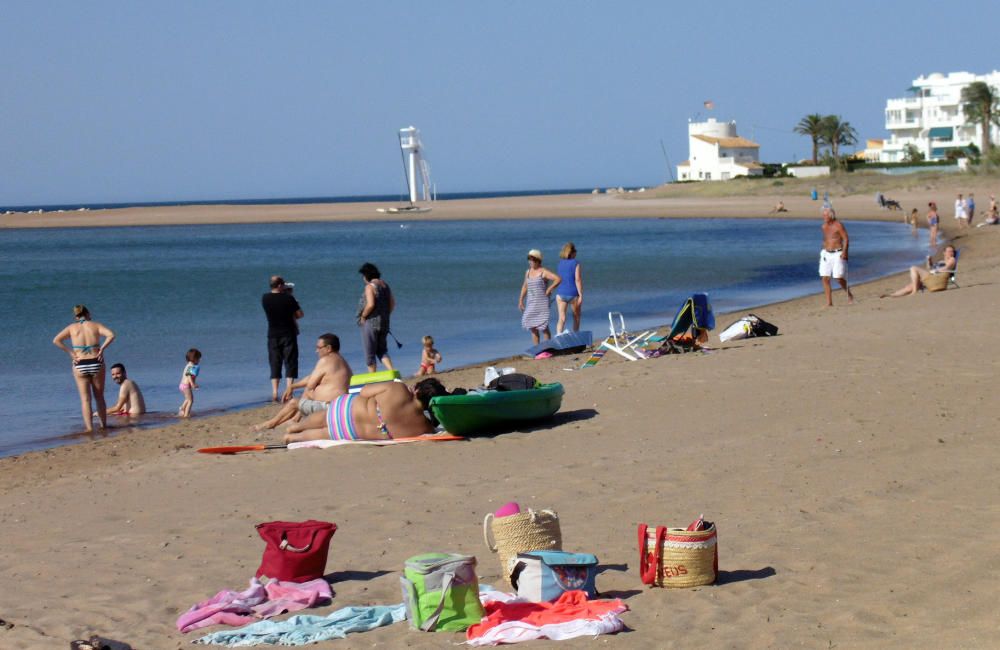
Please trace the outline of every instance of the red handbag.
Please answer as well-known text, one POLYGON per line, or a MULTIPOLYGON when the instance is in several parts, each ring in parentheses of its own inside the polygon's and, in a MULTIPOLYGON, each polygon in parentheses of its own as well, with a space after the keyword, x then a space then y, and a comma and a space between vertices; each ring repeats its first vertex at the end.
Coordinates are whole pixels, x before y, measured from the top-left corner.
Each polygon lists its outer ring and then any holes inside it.
POLYGON ((337 528, 336 524, 313 520, 301 522, 289 522, 279 521, 257 524, 257 531, 266 544, 261 563, 256 573, 256 577, 266 576, 273 579, 295 582, 304 582, 322 577, 325 571, 330 541, 337 528))

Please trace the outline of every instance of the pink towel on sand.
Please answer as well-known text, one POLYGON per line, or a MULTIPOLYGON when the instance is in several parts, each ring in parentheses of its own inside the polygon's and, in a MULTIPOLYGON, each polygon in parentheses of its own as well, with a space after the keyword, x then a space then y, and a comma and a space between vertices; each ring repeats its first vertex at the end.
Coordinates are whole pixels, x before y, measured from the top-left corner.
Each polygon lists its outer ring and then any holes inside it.
POLYGON ((248 589, 242 592, 227 590, 221 591, 210 599, 197 603, 177 620, 177 628, 183 633, 213 625, 222 624, 236 627, 287 612, 292 612, 315 606, 319 601, 332 599, 332 591, 329 584, 322 578, 303 583, 287 582, 272 580, 265 586, 256 578, 252 578, 248 589))

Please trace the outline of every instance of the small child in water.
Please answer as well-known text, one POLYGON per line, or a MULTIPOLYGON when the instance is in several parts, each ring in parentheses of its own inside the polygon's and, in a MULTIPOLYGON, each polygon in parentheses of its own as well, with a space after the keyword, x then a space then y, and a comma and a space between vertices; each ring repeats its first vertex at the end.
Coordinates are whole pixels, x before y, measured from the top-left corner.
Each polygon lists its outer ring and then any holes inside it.
POLYGON ((200 351, 192 347, 186 354, 186 364, 179 385, 179 390, 184 396, 184 400, 178 412, 178 416, 186 418, 190 416, 190 414, 194 399, 193 391, 198 388, 197 381, 197 377, 200 371, 200 362, 202 355, 200 351))
POLYGON ((436 370, 436 364, 441 363, 442 359, 441 355, 434 347, 434 341, 432 337, 428 335, 423 337, 423 348, 421 358, 420 368, 416 375, 428 375, 433 374, 436 370))

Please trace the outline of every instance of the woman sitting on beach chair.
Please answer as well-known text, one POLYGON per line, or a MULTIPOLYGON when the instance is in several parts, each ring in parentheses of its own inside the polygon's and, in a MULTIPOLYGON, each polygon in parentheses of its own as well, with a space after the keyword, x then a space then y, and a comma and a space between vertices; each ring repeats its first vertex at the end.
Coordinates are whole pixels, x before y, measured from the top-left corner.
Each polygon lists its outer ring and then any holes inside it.
POLYGON ((944 248, 943 259, 932 265, 932 258, 927 256, 926 268, 920 268, 912 265, 909 270, 910 274, 910 282, 902 288, 892 293, 882 295, 881 298, 892 297, 901 297, 915 294, 926 285, 928 279, 931 275, 946 274, 950 276, 954 273, 957 267, 957 254, 954 246, 949 245, 944 248))
POLYGON ((289 433, 284 436, 285 443, 313 440, 390 440, 395 438, 410 437, 433 432, 436 426, 425 414, 433 397, 448 394, 445 388, 435 377, 417 382, 412 392, 405 384, 396 382, 384 382, 365 385, 359 393, 343 395, 335 399, 325 411, 314 413, 288 428, 289 433))

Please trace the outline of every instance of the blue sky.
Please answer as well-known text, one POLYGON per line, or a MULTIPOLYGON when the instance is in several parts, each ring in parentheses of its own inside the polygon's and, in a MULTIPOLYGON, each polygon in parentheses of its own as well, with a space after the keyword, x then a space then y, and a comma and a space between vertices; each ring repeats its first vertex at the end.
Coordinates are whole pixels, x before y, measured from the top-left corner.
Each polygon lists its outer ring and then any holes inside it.
POLYGON ((663 2, 266 2, 221 0, 197 2, 5 2, 0 80, 0 205, 392 194, 403 191, 396 132, 411 124, 420 128, 438 192, 655 185, 668 179, 659 140, 663 139, 673 166, 686 157, 686 123, 690 117, 736 119, 741 134, 759 141, 763 160, 780 161, 809 155, 809 140, 790 131, 806 113, 841 114, 864 137, 884 137, 884 100, 899 95, 921 74, 964 70, 981 73, 1000 68, 996 38, 1000 3, 905 1, 667 3, 663 2), (701 104, 710 98, 717 108, 709 114, 701 104))

